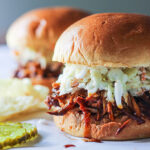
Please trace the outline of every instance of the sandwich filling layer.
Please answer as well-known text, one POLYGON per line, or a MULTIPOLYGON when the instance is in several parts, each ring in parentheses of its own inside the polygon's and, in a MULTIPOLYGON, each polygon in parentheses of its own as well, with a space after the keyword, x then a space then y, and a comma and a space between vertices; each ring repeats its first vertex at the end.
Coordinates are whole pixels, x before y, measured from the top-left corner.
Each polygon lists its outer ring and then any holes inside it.
MULTIPOLYGON (((62 71, 62 67, 63 67, 62 63, 54 62, 50 62, 52 61, 48 60, 47 59, 43 54, 42 56, 42 51, 41 49, 41 53, 37 52, 34 50, 30 48, 27 48, 23 49, 21 50, 23 51, 13 50, 13 55, 19 63, 18 67, 15 71, 14 73, 14 77, 19 78, 35 78, 39 79, 48 78, 57 78, 62 71)), ((51 58, 49 53, 49 55, 47 57, 51 58)))
POLYGON ((45 68, 41 68, 43 67, 36 61, 29 61, 24 65, 19 65, 15 72, 14 73, 14 77, 22 79, 23 78, 35 78, 39 79, 48 78, 57 78, 61 72, 62 70, 63 65, 62 64, 57 62, 51 63, 49 63, 45 68))
POLYGON ((150 119, 150 95, 149 91, 150 87, 150 68, 117 68, 95 67, 91 67, 76 65, 67 64, 64 69, 63 72, 55 83, 53 83, 53 90, 51 94, 47 97, 46 101, 45 101, 49 108, 49 114, 59 116, 64 115, 74 110, 84 115, 85 127, 85 137, 91 137, 88 135, 90 128, 90 118, 95 118, 96 121, 101 122, 111 122, 115 121, 119 119, 122 126, 116 131, 116 135, 120 133, 125 126, 129 123, 131 119, 137 122, 137 124, 141 124, 145 123, 145 119, 150 119))
POLYGON ((142 95, 144 91, 150 90, 150 68, 116 68, 98 67, 100 66, 94 67, 90 67, 79 65, 67 64, 63 71, 63 72, 59 77, 56 83, 60 84, 59 95, 63 95, 68 93, 72 93, 72 94, 81 89, 87 90, 89 96, 97 92, 98 91, 105 91, 105 96, 107 101, 114 102, 114 100, 119 108, 123 107, 122 106, 121 100, 123 96, 126 102, 128 97, 128 93, 129 93, 133 96, 137 96, 142 95))

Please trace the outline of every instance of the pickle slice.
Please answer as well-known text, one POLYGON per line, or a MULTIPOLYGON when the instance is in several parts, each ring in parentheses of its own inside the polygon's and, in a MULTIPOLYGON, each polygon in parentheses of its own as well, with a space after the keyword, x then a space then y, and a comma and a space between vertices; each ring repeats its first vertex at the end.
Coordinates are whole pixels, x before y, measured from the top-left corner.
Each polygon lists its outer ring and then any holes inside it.
POLYGON ((20 144, 25 143, 29 141, 34 139, 38 135, 36 127, 30 124, 26 123, 20 123, 4 122, 0 122, 0 149, 7 149, 13 147, 18 147, 20 144))

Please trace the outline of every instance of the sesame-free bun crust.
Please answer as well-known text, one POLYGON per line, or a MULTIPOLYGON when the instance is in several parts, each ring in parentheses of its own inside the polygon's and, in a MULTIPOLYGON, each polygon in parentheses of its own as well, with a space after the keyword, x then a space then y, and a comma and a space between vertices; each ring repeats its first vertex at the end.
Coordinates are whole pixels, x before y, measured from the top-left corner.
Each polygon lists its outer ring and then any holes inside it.
MULTIPOLYGON (((127 126, 117 135, 115 135, 116 132, 119 127, 121 126, 122 120, 120 119, 121 120, 116 120, 113 122, 102 123, 98 122, 91 121, 90 126, 91 130, 90 128, 89 137, 87 138, 93 138, 99 140, 130 140, 142 138, 146 138, 150 137, 150 121, 148 120, 146 120, 146 122, 140 125, 136 125, 138 124, 134 121, 132 119, 127 126)), ((63 131, 74 136, 80 137, 84 137, 85 129, 85 123, 83 117, 83 115, 78 113, 77 111, 73 111, 69 112, 63 116, 54 116, 54 120, 56 125, 63 131)), ((92 116, 91 119, 92 120, 93 120, 92 116)))
POLYGON ((61 33, 69 26, 76 21, 88 15, 88 13, 84 11, 77 9, 69 7, 54 7, 50 8, 45 8, 33 10, 25 14, 19 18, 12 24, 8 30, 6 40, 7 40, 7 44, 11 49, 15 50, 20 51, 20 53, 24 52, 25 49, 28 48, 34 51, 38 52, 48 59, 48 61, 51 61, 51 59, 53 52, 54 47, 57 40, 61 33))
POLYGON ((114 13, 106 13, 102 14, 97 14, 89 16, 80 20, 72 25, 63 33, 59 39, 56 44, 53 60, 65 63, 79 64, 84 65, 92 66, 99 65, 97 66, 116 67, 138 67, 145 66, 145 67, 150 65, 150 17, 148 16, 136 14, 114 13))

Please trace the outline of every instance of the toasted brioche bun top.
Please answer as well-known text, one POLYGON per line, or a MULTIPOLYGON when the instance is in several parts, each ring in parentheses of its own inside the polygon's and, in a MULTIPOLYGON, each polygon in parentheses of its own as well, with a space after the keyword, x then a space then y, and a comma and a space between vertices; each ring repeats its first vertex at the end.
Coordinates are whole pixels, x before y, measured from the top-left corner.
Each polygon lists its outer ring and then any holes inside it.
POLYGON ((55 51, 53 58, 54 61, 60 61, 58 62, 77 64, 92 66, 99 65, 97 66, 116 67, 133 67, 150 66, 150 17, 148 16, 136 14, 114 13, 105 13, 103 14, 97 14, 89 16, 80 20, 69 27, 60 37, 56 44, 55 51))
POLYGON ((76 9, 68 7, 52 7, 54 8, 49 8, 37 9, 29 12, 25 14, 19 18, 12 24, 8 30, 8 32, 6 38, 8 46, 12 49, 15 50, 19 51, 19 53, 23 53, 25 49, 29 49, 35 52, 39 52, 40 54, 48 59, 48 61, 51 61, 51 55, 52 57, 54 47, 57 40, 61 33, 70 25, 76 21, 88 15, 88 13, 81 10, 76 9))

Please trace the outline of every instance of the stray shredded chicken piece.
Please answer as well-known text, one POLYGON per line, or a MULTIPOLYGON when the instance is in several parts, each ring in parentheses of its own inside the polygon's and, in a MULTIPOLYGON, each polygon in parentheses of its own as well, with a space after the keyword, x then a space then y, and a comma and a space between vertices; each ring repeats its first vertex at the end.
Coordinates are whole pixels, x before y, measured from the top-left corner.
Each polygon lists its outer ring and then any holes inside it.
POLYGON ((116 135, 117 135, 128 125, 131 120, 132 119, 129 119, 124 122, 123 123, 117 130, 115 134, 116 135))

